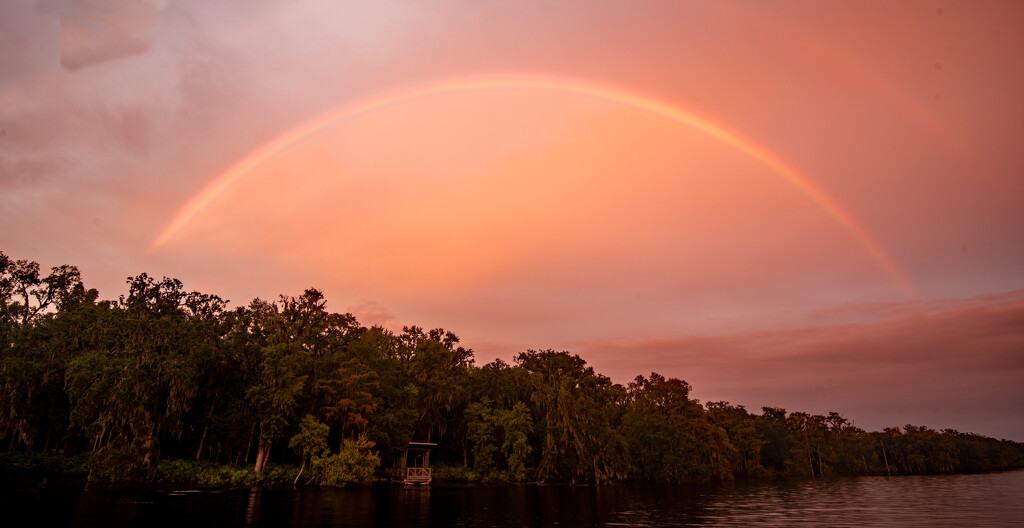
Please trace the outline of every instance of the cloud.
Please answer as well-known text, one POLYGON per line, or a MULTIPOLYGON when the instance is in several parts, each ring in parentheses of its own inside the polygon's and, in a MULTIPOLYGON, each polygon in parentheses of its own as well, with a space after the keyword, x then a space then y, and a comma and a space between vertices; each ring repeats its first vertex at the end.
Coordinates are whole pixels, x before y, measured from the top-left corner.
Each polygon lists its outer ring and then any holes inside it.
POLYGON ((394 331, 401 331, 401 325, 394 314, 379 303, 372 301, 365 300, 349 307, 345 311, 354 315, 361 324, 368 327, 377 326, 394 331))
POLYGON ((625 341, 594 341, 577 344, 573 349, 619 383, 651 371, 688 380, 694 387, 694 394, 707 400, 727 400, 756 409, 766 404, 817 413, 837 410, 867 429, 910 423, 940 428, 952 427, 995 436, 1024 439, 1024 424, 1007 422, 1005 418, 1024 405, 1024 395, 1019 387, 1024 378, 1024 289, 1009 293, 981 296, 958 301, 940 300, 933 303, 906 303, 901 306, 878 306, 880 313, 900 313, 894 317, 867 323, 834 325, 732 335, 679 337, 625 341))
POLYGON ((145 34, 160 22, 160 4, 150 1, 126 0, 71 0, 61 4, 61 65, 72 71, 96 64, 142 53, 150 48, 145 34))

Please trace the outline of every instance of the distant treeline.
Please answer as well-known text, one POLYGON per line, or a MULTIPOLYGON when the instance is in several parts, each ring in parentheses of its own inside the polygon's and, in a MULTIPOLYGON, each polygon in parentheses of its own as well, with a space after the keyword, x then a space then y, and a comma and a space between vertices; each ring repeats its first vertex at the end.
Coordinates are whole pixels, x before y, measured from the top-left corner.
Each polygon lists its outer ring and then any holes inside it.
POLYGON ((577 354, 548 350, 522 352, 511 365, 499 360, 479 367, 453 332, 407 327, 400 333, 360 325, 351 314, 330 313, 320 290, 230 309, 215 295, 186 291, 178 280, 140 275, 128 279, 128 294, 116 300, 100 300, 98 291, 84 287, 77 267, 60 265, 44 276, 36 263, 0 255, 0 451, 86 457, 93 478, 144 480, 155 478, 160 460, 200 460, 260 472, 276 464, 300 465, 313 482, 335 485, 363 481, 386 468, 410 441, 438 443, 430 459, 447 476, 515 481, 607 482, 634 479, 662 482, 703 482, 746 477, 915 474, 973 472, 1024 467, 1024 444, 965 433, 907 425, 866 433, 835 412, 822 416, 764 406, 759 414, 725 402, 698 403, 685 381, 653 373, 621 386, 593 370, 577 354))

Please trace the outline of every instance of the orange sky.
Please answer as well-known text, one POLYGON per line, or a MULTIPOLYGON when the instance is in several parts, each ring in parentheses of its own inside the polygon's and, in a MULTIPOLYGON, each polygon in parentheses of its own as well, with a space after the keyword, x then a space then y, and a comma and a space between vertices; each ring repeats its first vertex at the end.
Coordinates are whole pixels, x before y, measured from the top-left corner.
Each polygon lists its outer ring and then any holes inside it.
POLYGON ((858 2, 840 6, 815 2, 495 2, 386 2, 340 7, 333 2, 65 1, 0 6, 0 251, 44 265, 75 264, 106 299, 124 293, 124 277, 142 272, 181 278, 187 286, 241 303, 318 286, 326 292, 332 310, 351 311, 365 324, 443 326, 458 333, 482 363, 529 348, 572 349, 619 383, 653 370, 689 381, 700 399, 817 412, 840 411, 867 429, 914 423, 1023 440, 1024 371, 1024 123, 1024 11, 1013 2, 858 2))

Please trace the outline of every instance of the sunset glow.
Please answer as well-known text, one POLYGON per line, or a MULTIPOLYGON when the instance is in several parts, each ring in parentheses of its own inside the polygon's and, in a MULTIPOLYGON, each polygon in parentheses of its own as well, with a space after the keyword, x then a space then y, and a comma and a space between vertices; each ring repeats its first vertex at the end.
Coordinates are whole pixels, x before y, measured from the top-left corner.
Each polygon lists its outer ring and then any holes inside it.
POLYGON ((482 90, 538 90, 560 92, 606 100, 660 116, 690 127, 721 141, 754 158, 785 179, 816 202, 847 230, 871 254, 908 296, 915 297, 911 283, 878 243, 831 197, 809 179, 764 147, 741 134, 683 107, 622 89, 575 80, 524 76, 494 75, 483 77, 445 81, 378 96, 331 111, 282 135, 248 155, 216 178, 183 206, 171 221, 151 243, 151 250, 162 246, 206 206, 235 181, 269 158, 327 127, 391 106, 441 95, 482 90))
POLYGON ((12 2, 0 9, 0 252, 49 267, 71 263, 104 300, 126 294, 125 278, 143 273, 180 279, 187 289, 220 295, 234 306, 322 289, 329 309, 396 332, 406 325, 447 329, 460 336, 480 366, 531 349, 569 350, 619 384, 654 371, 688 381, 699 400, 849 415, 867 430, 912 423, 1024 440, 1024 237, 1024 104, 1024 10, 1011 1, 828 4, 801 0, 773 2, 431 2, 217 2, 119 0, 107 2, 12 2))

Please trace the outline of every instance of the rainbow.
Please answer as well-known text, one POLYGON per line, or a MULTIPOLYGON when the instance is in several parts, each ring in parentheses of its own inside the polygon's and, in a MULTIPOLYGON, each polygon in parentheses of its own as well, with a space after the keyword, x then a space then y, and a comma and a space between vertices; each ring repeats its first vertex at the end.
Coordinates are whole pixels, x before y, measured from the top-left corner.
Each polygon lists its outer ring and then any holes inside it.
POLYGON ((746 154, 783 178, 815 202, 858 241, 909 298, 917 297, 910 281, 877 241, 832 197, 793 167, 763 146, 740 133, 684 107, 641 93, 613 86, 580 80, 555 77, 512 75, 489 75, 445 80, 378 95, 338 107, 292 129, 260 147, 223 172, 185 203, 149 246, 151 252, 164 245, 222 192, 253 169, 271 157, 323 129, 336 123, 404 103, 454 93, 487 90, 525 89, 558 92, 604 100, 654 114, 689 127, 718 140, 746 154))

